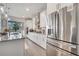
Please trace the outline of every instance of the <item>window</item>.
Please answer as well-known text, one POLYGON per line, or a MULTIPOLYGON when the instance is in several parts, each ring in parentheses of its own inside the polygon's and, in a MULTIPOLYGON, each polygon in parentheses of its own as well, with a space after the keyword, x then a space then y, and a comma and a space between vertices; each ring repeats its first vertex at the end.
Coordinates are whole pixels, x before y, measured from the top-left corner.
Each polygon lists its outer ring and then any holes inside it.
POLYGON ((9 39, 13 39, 22 38, 23 32, 22 28, 23 30, 23 23, 22 22, 18 22, 10 20, 8 22, 9 34, 8 35, 9 39))

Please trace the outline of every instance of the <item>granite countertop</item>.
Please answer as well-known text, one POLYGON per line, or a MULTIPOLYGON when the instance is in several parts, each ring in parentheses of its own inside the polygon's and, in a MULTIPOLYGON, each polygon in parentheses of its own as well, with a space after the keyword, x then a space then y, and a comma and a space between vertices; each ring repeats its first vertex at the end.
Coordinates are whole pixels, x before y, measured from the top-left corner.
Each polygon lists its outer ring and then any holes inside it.
POLYGON ((34 32, 29 32, 27 35, 27 36, 31 34, 43 35, 45 34, 34 32))
POLYGON ((13 39, 4 40, 1 40, 0 42, 5 42, 9 41, 18 40, 25 39, 25 37, 21 38, 13 39))

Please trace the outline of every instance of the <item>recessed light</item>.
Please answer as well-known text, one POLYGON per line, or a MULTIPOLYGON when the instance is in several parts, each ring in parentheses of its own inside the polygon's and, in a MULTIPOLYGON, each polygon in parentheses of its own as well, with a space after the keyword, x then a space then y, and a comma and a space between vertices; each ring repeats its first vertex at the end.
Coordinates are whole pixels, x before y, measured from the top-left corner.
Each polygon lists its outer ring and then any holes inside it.
POLYGON ((8 17, 7 13, 6 15, 5 13, 5 17, 8 17))
POLYGON ((3 13, 4 11, 3 7, 2 6, 1 8, 0 8, 3 13))
POLYGON ((21 16, 24 18, 26 16, 21 16))
POLYGON ((30 9, 28 8, 26 8, 26 11, 30 11, 30 9))

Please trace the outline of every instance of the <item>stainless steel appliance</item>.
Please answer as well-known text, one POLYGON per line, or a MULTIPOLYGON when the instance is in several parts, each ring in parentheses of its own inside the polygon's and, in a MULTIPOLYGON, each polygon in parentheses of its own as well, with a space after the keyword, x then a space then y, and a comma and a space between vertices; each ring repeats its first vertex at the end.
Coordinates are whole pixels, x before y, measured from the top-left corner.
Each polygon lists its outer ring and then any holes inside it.
POLYGON ((48 29, 48 33, 51 35, 48 35, 47 44, 47 55, 57 56, 58 55, 65 55, 63 56, 67 55, 65 56, 79 55, 78 52, 79 49, 78 48, 79 46, 77 45, 79 45, 77 41, 78 41, 77 35, 78 36, 77 34, 78 30, 77 31, 78 27, 77 29, 78 25, 78 21, 77 23, 78 19, 77 17, 78 15, 77 11, 78 12, 77 8, 78 10, 78 4, 73 4, 72 6, 68 6, 61 8, 58 10, 56 11, 58 12, 52 12, 54 13, 50 14, 48 19, 51 20, 50 29, 48 29))

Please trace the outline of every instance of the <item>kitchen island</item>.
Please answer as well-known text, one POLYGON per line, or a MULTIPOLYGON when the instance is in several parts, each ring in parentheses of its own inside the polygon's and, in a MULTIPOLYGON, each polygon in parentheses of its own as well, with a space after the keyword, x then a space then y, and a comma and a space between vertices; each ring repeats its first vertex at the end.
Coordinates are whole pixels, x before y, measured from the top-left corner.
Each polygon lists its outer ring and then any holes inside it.
POLYGON ((47 41, 46 35, 42 34, 42 33, 30 32, 25 36, 27 37, 38 45, 43 48, 46 49, 46 39, 47 41))
POLYGON ((24 56, 25 54, 25 44, 24 46, 25 42, 25 38, 20 38, 16 39, 8 40, 0 41, 0 56, 24 56))

